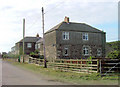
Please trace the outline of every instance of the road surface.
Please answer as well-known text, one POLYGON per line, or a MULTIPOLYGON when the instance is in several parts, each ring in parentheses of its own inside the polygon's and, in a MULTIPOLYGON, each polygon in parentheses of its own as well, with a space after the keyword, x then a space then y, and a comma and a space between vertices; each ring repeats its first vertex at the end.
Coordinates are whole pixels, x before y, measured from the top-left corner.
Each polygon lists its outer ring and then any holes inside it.
POLYGON ((0 56, 0 87, 2 86, 2 60, 0 56))
POLYGON ((68 85, 68 84, 60 82, 55 81, 55 80, 50 79, 46 77, 44 77, 40 75, 34 73, 27 70, 25 70, 10 64, 10 63, 3 61, 2 62, 2 85, 68 85))

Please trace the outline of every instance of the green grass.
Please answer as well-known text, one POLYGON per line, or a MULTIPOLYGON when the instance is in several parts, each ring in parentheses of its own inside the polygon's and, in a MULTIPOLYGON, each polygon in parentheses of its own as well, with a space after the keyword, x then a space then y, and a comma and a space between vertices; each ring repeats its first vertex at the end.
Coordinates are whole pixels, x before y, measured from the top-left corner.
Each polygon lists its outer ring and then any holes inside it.
POLYGON ((13 65, 26 69, 27 69, 38 74, 43 74, 41 75, 46 76, 55 80, 65 82, 77 84, 86 85, 91 85, 89 84, 94 85, 117 85, 118 83, 118 76, 116 75, 117 76, 113 76, 111 77, 112 76, 101 77, 99 74, 95 73, 89 74, 85 73, 81 73, 65 72, 61 72, 60 70, 56 70, 52 68, 44 68, 41 66, 37 66, 33 64, 29 64, 25 63, 24 65, 24 63, 12 62, 13 65))

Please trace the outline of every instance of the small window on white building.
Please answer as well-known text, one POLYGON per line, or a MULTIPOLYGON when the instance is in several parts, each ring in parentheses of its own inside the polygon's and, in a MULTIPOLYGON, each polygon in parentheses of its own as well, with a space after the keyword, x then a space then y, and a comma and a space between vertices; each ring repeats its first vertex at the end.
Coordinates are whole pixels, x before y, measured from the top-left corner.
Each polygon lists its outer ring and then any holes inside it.
POLYGON ((101 56, 102 52, 103 51, 99 48, 98 50, 97 48, 97 55, 100 56, 101 56))
POLYGON ((40 48, 40 44, 38 44, 38 48, 40 48))
POLYGON ((83 40, 88 40, 88 33, 83 33, 82 38, 83 36, 83 40))
POLYGON ((32 43, 27 43, 27 48, 32 48, 32 43))
POLYGON ((69 32, 63 32, 62 34, 63 40, 69 40, 69 32))
POLYGON ((68 56, 68 48, 65 48, 64 51, 64 55, 67 56, 68 56))
POLYGON ((89 47, 83 47, 83 54, 85 55, 89 55, 89 47))
POLYGON ((37 44, 35 44, 35 49, 38 49, 37 44))

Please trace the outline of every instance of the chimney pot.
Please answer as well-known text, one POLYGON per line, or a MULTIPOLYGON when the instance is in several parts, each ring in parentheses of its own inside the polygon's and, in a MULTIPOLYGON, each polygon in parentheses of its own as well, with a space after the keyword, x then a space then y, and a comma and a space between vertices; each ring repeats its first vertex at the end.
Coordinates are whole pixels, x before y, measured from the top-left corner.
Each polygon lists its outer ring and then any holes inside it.
POLYGON ((39 34, 37 33, 36 37, 39 37, 39 34))
POLYGON ((64 22, 65 22, 69 24, 69 17, 66 17, 65 15, 64 22))

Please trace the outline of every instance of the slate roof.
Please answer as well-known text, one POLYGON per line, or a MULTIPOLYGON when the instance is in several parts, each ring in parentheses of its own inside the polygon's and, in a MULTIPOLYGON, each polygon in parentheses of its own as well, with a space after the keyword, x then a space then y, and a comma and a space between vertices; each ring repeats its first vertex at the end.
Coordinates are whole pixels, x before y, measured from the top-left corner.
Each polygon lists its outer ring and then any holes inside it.
MULTIPOLYGON (((24 42, 36 42, 42 37, 25 37, 24 40, 24 42)), ((19 41, 19 42, 23 42, 23 39, 19 41)))
POLYGON ((36 43, 42 43, 43 42, 43 38, 39 39, 36 43))
POLYGON ((72 31, 86 32, 94 32, 98 33, 99 32, 104 32, 91 26, 84 23, 79 23, 71 22, 70 21, 68 25, 67 23, 63 21, 64 22, 62 22, 55 26, 51 29, 46 32, 47 33, 48 33, 55 30, 59 30, 72 31))

